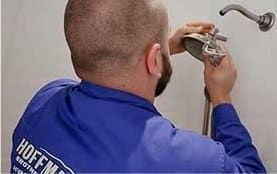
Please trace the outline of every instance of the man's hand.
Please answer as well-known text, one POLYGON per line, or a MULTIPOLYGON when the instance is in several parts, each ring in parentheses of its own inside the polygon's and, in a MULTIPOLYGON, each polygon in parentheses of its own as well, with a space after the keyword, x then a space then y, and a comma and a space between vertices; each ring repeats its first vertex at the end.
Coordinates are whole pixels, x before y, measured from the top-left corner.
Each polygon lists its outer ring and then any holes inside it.
POLYGON ((216 67, 211 64, 210 60, 206 56, 205 61, 205 69, 204 73, 205 77, 205 82, 210 95, 211 101, 214 107, 224 103, 231 103, 231 98, 230 94, 233 87, 236 79, 237 77, 237 71, 235 66, 230 55, 226 49, 226 48, 222 47, 223 51, 228 55, 222 59, 221 63, 217 66, 216 67))
POLYGON ((205 22, 193 22, 181 27, 171 34, 169 41, 170 55, 181 53, 186 51, 184 47, 181 42, 181 40, 186 34, 197 33, 204 34, 210 32, 215 27, 214 24, 205 22))

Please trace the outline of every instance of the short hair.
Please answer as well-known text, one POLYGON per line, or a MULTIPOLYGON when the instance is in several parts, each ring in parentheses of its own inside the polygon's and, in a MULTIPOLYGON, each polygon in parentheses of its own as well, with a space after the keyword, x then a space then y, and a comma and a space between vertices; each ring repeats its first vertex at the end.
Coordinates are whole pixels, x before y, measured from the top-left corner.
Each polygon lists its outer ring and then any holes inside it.
POLYGON ((158 0, 69 0, 65 12, 64 26, 66 39, 70 48, 72 61, 75 68, 91 72, 101 70, 108 62, 110 67, 114 63, 126 64, 129 58, 137 54, 143 55, 150 44, 155 42, 162 43, 165 27, 164 20, 161 14, 161 2, 158 0))

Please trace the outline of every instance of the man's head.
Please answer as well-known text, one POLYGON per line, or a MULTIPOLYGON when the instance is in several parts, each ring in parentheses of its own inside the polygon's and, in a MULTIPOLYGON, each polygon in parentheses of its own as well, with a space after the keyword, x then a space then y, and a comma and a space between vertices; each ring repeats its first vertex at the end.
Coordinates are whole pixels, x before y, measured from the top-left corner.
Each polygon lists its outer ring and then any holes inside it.
POLYGON ((148 86, 150 91, 151 85, 155 87, 154 93, 157 95, 161 94, 170 78, 171 72, 171 67, 169 62, 168 33, 168 22, 166 10, 160 0, 69 0, 67 6, 65 14, 65 33, 67 41, 71 51, 71 55, 74 67, 77 74, 81 79, 100 82, 100 84, 102 80, 104 84, 109 86, 109 80, 112 87, 117 82, 124 81, 130 84, 121 84, 128 86, 128 85, 136 91, 143 90, 143 86, 148 86), (136 87, 132 86, 135 82, 139 82, 136 87))

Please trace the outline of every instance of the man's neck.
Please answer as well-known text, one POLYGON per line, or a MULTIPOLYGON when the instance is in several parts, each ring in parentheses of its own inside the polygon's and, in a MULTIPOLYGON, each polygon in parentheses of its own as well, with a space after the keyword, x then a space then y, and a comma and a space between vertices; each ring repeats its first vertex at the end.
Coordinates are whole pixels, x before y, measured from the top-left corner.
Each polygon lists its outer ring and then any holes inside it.
POLYGON ((96 76, 89 76, 83 75, 81 79, 82 79, 87 81, 101 86, 110 88, 115 89, 133 94, 141 97, 147 100, 152 103, 154 103, 154 97, 155 99, 154 93, 150 92, 153 90, 149 90, 149 89, 148 85, 143 82, 138 81, 136 78, 131 79, 127 78, 118 78, 98 75, 96 76))

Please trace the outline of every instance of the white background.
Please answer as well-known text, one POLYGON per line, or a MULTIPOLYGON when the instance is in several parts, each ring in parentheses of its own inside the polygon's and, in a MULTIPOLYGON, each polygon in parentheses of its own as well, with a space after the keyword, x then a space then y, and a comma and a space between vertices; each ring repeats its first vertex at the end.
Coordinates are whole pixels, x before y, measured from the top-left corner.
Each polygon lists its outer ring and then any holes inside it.
MULTIPOLYGON (((276 44, 277 34, 277 24, 270 32, 264 33, 259 30, 256 24, 237 13, 233 12, 223 17, 218 16, 218 11, 227 4, 234 3, 242 4, 247 8, 259 14, 271 11, 277 15, 277 0, 232 0, 195 0, 191 1, 185 0, 166 0, 171 23, 175 27, 196 20, 207 20, 215 22, 223 34, 229 37, 228 46, 238 67, 239 75, 233 94, 233 100, 242 120, 249 130, 265 164, 270 172, 277 172, 277 116, 276 112, 277 104, 277 48, 276 44)), ((62 78, 71 78, 76 79, 71 65, 69 52, 63 35, 63 16, 66 0, 2 0, 2 81, 2 130, 2 172, 8 172, 9 168, 12 131, 31 97, 42 85, 51 80, 62 78)), ((200 132, 202 123, 204 102, 203 93, 203 65, 186 54, 171 57, 174 71, 171 83, 164 95, 157 99, 156 105, 164 115, 173 120, 175 124, 182 128, 200 132)))

